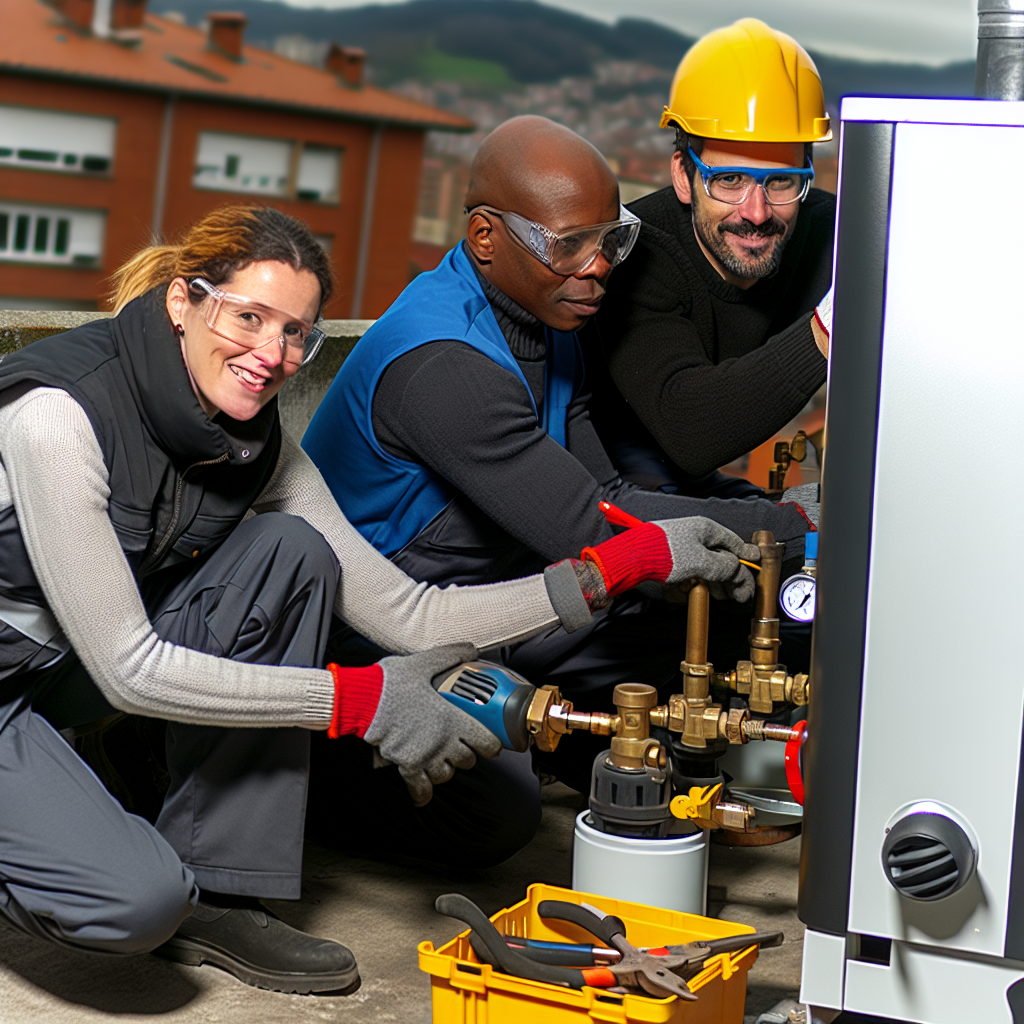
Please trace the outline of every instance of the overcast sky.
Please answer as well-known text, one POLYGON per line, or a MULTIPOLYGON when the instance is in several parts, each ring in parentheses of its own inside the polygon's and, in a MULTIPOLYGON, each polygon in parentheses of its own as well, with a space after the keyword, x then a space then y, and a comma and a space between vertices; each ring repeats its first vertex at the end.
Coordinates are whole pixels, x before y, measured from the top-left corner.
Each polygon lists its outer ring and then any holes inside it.
MULTIPOLYGON (((543 0, 553 5, 612 22, 623 16, 640 17, 662 22, 693 36, 745 16, 755 16, 788 33, 810 48, 854 57, 917 61, 933 64, 973 58, 976 52, 977 0, 710 0, 543 0)), ((309 7, 362 7, 368 0, 288 0, 298 5, 309 7)), ((402 0, 381 0, 390 3, 402 0)))

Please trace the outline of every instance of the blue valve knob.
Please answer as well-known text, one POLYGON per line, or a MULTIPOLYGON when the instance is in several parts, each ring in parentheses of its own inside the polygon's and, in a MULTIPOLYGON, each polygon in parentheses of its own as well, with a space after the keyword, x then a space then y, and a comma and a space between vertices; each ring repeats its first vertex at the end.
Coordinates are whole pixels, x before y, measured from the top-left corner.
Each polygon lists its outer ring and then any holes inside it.
POLYGON ((817 560, 818 554, 818 532, 808 532, 805 536, 805 560, 817 560))

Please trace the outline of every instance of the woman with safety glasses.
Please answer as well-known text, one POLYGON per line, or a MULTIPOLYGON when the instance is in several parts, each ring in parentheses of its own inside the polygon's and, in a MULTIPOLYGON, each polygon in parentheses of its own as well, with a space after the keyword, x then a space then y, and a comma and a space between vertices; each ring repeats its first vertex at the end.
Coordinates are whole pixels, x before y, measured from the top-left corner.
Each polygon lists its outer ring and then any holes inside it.
MULTIPOLYGON (((248 984, 290 992, 354 991, 360 980, 348 948, 292 929, 264 909, 257 898, 299 898, 310 729, 364 738, 401 772, 418 805, 430 799, 432 786, 501 749, 493 734, 435 693, 431 680, 477 652, 588 615, 572 565, 491 588, 420 587, 366 543, 345 519, 316 469, 280 426, 276 397, 286 380, 312 359, 324 338, 317 324, 332 287, 328 259, 305 225, 271 208, 228 207, 204 217, 173 244, 147 247, 114 274, 116 315, 39 342, 0 361, 0 914, 24 931, 63 945, 113 954, 153 950, 185 964, 217 964, 248 984), (123 812, 57 731, 84 727, 117 711, 166 719, 169 787, 156 827, 123 812), (322 667, 332 612, 381 648, 403 654, 360 668, 322 667)), ((492 804, 514 824, 523 821, 513 788, 498 792, 492 804)), ((726 575, 736 575, 736 557, 698 548, 726 575)), ((346 815, 344 794, 331 814, 346 815)))

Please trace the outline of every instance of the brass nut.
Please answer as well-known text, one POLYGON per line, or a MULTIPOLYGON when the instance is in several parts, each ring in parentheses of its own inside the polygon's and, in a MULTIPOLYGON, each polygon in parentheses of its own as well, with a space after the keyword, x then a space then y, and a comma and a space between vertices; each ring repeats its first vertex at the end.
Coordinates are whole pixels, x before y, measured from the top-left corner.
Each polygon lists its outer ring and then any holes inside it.
POLYGON ((552 705, 559 702, 560 695, 557 687, 552 684, 536 688, 527 710, 526 718, 528 731, 533 735, 537 748, 545 753, 554 751, 560 739, 560 734, 553 729, 549 713, 552 705))
POLYGON ((676 732, 684 732, 687 714, 687 706, 685 697, 680 694, 675 694, 669 697, 668 711, 669 719, 667 728, 671 731, 676 732))
POLYGON ((591 714, 591 721, 589 726, 589 730, 592 734, 599 735, 615 735, 622 727, 622 723, 619 715, 614 715, 604 712, 595 712, 591 714))
POLYGON ((644 761, 647 766, 657 769, 664 769, 667 764, 668 756, 664 746, 658 743, 654 743, 647 748, 644 755, 644 761))
POLYGON ((772 672, 769 679, 770 691, 770 695, 773 702, 783 702, 787 700, 787 680, 791 686, 791 680, 784 669, 772 672))
POLYGON ((738 693, 749 694, 754 678, 754 670, 752 662, 748 661, 739 661, 736 666, 735 675, 736 684, 735 688, 738 693))
POLYGON ((731 744, 744 744, 749 741, 742 724, 749 718, 749 711, 744 708, 734 708, 729 711, 726 723, 725 734, 731 744))
POLYGON ((657 741, 650 737, 638 738, 625 738, 617 735, 611 740, 610 749, 610 761, 617 767, 641 771, 647 762, 647 752, 651 746, 660 746, 657 741))
POLYGON ((716 805, 712 811, 711 818, 723 829, 742 832, 751 831, 755 828, 755 810, 748 805, 735 802, 721 802, 716 805))
POLYGON ((651 726, 661 728, 668 728, 670 719, 669 709, 665 704, 651 709, 649 713, 649 719, 651 726))
POLYGON ((790 679, 790 691, 786 698, 798 706, 806 706, 809 702, 809 675, 801 673, 790 679))
POLYGON ((714 740, 718 738, 718 722, 721 709, 721 705, 711 705, 705 709, 701 715, 701 720, 703 736, 706 740, 714 740))
POLYGON ((748 702, 750 710, 754 712, 768 714, 772 712, 773 708, 771 682, 771 674, 763 671, 755 671, 754 677, 749 694, 748 702))

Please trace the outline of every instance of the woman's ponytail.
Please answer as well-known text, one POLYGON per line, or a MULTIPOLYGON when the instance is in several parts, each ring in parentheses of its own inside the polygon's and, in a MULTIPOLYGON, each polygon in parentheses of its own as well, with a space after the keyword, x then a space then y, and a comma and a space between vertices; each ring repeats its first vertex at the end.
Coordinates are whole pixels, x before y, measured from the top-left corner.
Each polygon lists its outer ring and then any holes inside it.
POLYGON ((110 299, 115 316, 130 302, 161 284, 171 282, 177 275, 177 266, 180 247, 175 245, 154 245, 143 249, 115 271, 110 277, 111 289, 110 299))

